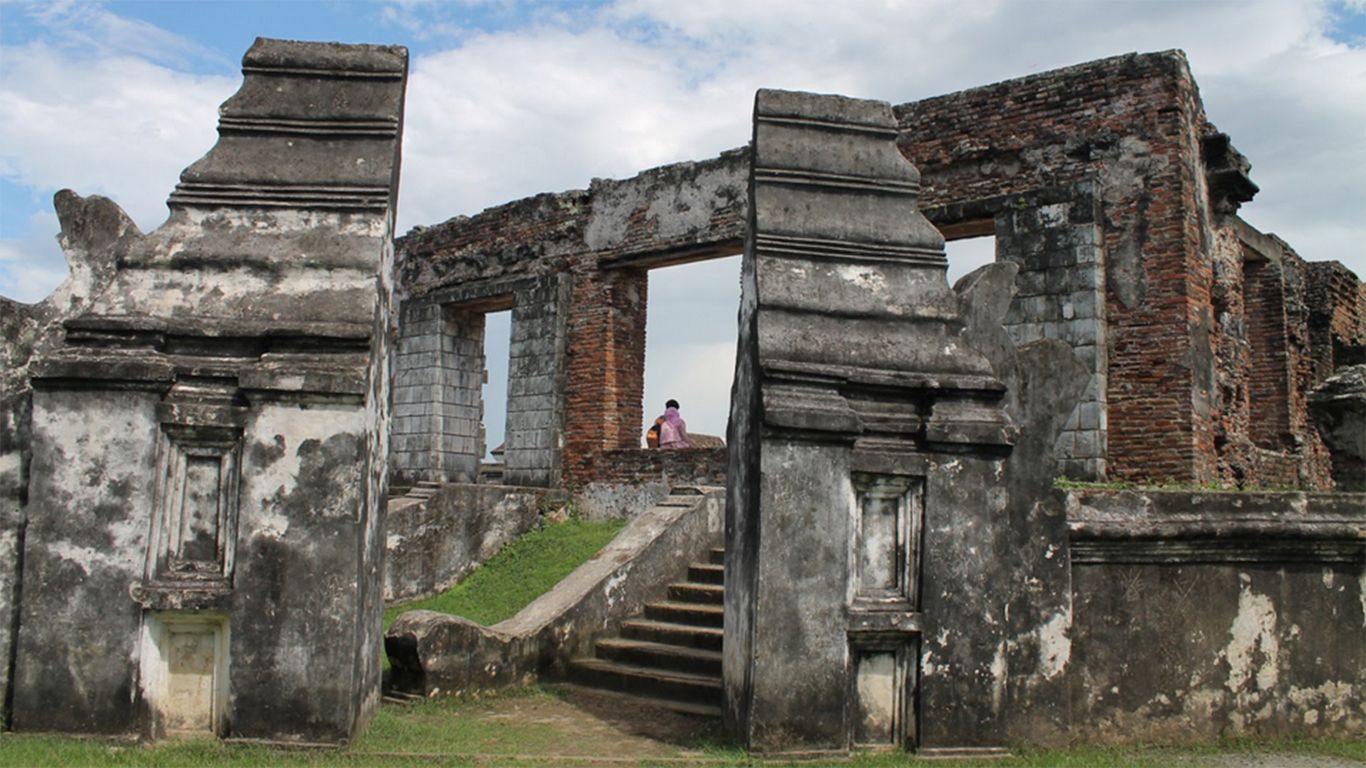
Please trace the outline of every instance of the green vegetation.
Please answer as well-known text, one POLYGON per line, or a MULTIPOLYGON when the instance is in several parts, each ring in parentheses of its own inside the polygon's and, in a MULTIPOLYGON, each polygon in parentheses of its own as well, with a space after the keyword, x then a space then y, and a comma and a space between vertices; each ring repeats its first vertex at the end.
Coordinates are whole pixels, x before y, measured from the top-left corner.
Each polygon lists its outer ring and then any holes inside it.
POLYGON ((385 631, 397 616, 405 611, 422 609, 460 616, 484 625, 491 625, 509 618, 550 589, 609 542, 625 526, 625 521, 590 522, 571 518, 563 522, 549 524, 528 533, 507 545, 485 564, 475 570, 459 584, 442 594, 420 600, 388 607, 385 613, 385 631))
MULTIPOLYGON (((682 736, 678 743, 652 742, 646 747, 611 737, 617 732, 566 704, 554 690, 528 688, 478 696, 445 698, 408 705, 383 707, 366 735, 350 747, 339 749, 289 750, 251 744, 226 744, 211 740, 164 742, 149 746, 128 742, 20 734, 0 734, 0 766, 424 766, 593 765, 595 756, 613 764, 642 765, 686 764, 716 766, 754 766, 775 764, 748 757, 741 749, 714 742, 715 728, 707 728, 682 736)), ((1125 747, 1079 747, 1055 750, 1022 750, 1004 760, 951 762, 955 768, 1156 768, 1227 765, 1218 758, 1244 754, 1290 753, 1366 761, 1366 740, 1239 741, 1188 748, 1143 746, 1125 747)), ((803 762, 799 766, 849 765, 876 768, 939 765, 902 753, 862 753, 847 763, 803 762)))

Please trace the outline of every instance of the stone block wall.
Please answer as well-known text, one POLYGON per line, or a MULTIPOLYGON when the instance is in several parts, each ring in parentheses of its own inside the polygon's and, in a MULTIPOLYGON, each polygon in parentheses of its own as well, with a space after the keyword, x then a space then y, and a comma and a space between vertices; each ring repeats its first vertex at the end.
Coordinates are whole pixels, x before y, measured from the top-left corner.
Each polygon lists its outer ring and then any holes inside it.
POLYGON ((995 234, 997 260, 1018 266, 1010 308, 1001 321, 1014 345, 1022 345, 1045 338, 1067 343, 1086 372, 1085 394, 1075 407, 1054 447, 1061 474, 1078 479, 1099 479, 1106 476, 1108 343, 1105 302, 1105 252, 1102 244, 1094 185, 1088 181, 1072 185, 951 204, 927 210, 925 216, 949 232, 965 226, 979 230, 989 226, 995 234))
POLYGON ((408 485, 421 480, 473 482, 478 472, 478 460, 482 456, 480 392, 484 377, 484 314, 431 304, 410 304, 403 307, 395 364, 393 443, 392 461, 405 470, 394 477, 397 483, 408 485))
POLYGON ((518 292, 513 308, 509 358, 509 374, 503 481, 511 485, 555 486, 560 480, 566 401, 561 395, 565 387, 566 317, 569 311, 569 281, 561 275, 551 275, 518 292))
POLYGON ((474 281, 405 300, 396 368, 395 449, 391 457, 391 470, 397 484, 410 485, 420 481, 475 483, 485 451, 482 392, 486 368, 484 334, 486 312, 511 309, 503 481, 515 485, 552 486, 559 482, 564 414, 565 328, 569 305, 568 282, 561 274, 549 273, 535 277, 474 281))

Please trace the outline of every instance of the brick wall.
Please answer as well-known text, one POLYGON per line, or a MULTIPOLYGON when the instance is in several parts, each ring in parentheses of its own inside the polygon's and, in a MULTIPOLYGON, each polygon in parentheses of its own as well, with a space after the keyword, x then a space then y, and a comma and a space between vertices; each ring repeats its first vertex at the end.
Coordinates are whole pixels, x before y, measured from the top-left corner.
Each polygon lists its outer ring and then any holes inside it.
POLYGON ((1104 391, 1089 393, 1056 449, 1069 475, 1093 478, 1103 474, 1123 478, 1323 486, 1322 445, 1307 419, 1303 397, 1334 363, 1332 349, 1361 349, 1361 283, 1345 269, 1306 264, 1278 240, 1254 231, 1232 214, 1256 189, 1246 177, 1248 163, 1207 120, 1183 53, 1169 52, 1117 57, 898 106, 902 150, 922 172, 922 202, 929 218, 948 232, 986 214, 993 216, 999 256, 1021 263, 1017 297, 1009 315, 1017 341, 1046 336, 1070 341, 1104 391), (1062 209, 1030 209, 1032 200, 1083 184, 1094 185, 1098 246, 1089 253, 1061 228, 1047 231, 1062 209), (1243 248, 1249 238, 1270 242, 1291 255, 1277 260, 1277 287, 1258 284, 1253 306, 1244 307, 1243 248), (1104 292, 1096 324, 1079 323, 1077 282, 1104 292), (1283 302, 1280 341, 1268 335, 1260 308, 1283 302), (1284 392, 1271 392, 1264 361, 1283 356, 1284 392), (1267 397, 1284 404, 1276 421, 1260 422, 1251 409, 1267 397), (1094 327, 1097 355, 1083 353, 1094 327), (1097 442, 1104 460, 1087 463, 1097 442), (1012 199, 1019 210, 1002 209, 1003 199, 1012 199), (1081 425, 1098 425, 1093 438, 1081 425), (1070 298, 1074 316, 1062 317, 1070 298))
POLYGON ((1245 330, 1250 349, 1250 356, 1247 392, 1251 402, 1256 404, 1257 417, 1250 425, 1249 434, 1254 444, 1264 449, 1283 450, 1291 446, 1288 353, 1286 347, 1286 316, 1283 303, 1284 288, 1279 267, 1266 261, 1248 261, 1244 268, 1244 308, 1246 320, 1245 330))
POLYGON ((637 485, 664 479, 670 486, 691 484, 725 486, 727 474, 727 449, 723 447, 713 448, 661 449, 622 449, 597 452, 593 457, 591 474, 595 481, 625 485, 637 485))
MULTIPOLYGON (((903 132, 902 150, 921 169, 924 207, 947 209, 997 197, 1092 181, 1100 210, 1099 228, 1107 287, 1103 312, 1108 335, 1104 368, 1109 474, 1205 480, 1204 463, 1196 458, 1195 380, 1186 354, 1192 344, 1192 305, 1203 279, 1190 268, 1200 240, 1187 213, 1196 207, 1198 151, 1186 137, 1202 119, 1185 58, 1178 52, 1125 56, 903 105, 896 108, 903 132)), ((1040 305, 1039 297, 1022 294, 1024 303, 1040 305)))
POLYGON ((1361 283, 1353 273, 1338 262, 1315 262, 1306 264, 1306 302, 1309 308, 1309 327, 1314 384, 1330 376, 1336 367, 1366 363, 1366 284, 1361 283))

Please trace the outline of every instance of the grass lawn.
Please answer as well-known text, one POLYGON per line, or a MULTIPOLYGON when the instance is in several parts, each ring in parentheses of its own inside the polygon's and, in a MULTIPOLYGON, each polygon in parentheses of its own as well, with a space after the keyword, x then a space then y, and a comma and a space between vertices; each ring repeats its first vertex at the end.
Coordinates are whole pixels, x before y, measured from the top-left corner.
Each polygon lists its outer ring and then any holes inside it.
POLYGON ((472 572, 462 582, 440 595, 387 607, 384 620, 385 631, 399 614, 410 610, 423 609, 460 616, 487 626, 510 618, 535 599, 546 592, 612 540, 625 524, 624 520, 593 522, 570 519, 533 530, 507 545, 485 564, 472 572))
MULTIPOLYGON (((663 765, 680 764, 726 766, 775 765, 748 757, 743 751, 715 743, 714 731, 684 743, 648 742, 574 707, 573 701, 554 689, 530 688, 471 698, 447 698, 403 706, 384 706, 370 729, 357 743, 345 749, 285 750, 258 745, 226 744, 215 741, 164 742, 151 746, 130 743, 19 734, 0 734, 0 766, 404 766, 605 765, 663 765)), ((845 763, 803 762, 798 766, 845 765, 891 768, 895 766, 948 765, 958 768, 1166 768, 1237 765, 1226 761, 1241 754, 1270 752, 1329 757, 1366 762, 1366 740, 1349 741, 1286 741, 1263 744, 1240 742, 1184 749, 1157 747, 1081 747, 1065 750, 1028 750, 1005 759, 983 762, 931 763, 903 753, 862 754, 845 763)), ((1249 765, 1277 765, 1269 761, 1249 765)))

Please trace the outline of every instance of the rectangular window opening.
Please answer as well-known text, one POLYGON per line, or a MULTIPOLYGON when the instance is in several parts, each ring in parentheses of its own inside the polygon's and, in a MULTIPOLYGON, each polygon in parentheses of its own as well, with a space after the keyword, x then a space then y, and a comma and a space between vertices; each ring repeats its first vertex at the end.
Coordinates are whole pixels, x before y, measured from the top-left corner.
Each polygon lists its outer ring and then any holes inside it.
POLYGON ((996 260, 996 241, 993 222, 988 220, 984 223, 989 226, 983 234, 982 227, 958 229, 945 227, 944 231, 946 239, 945 249, 948 262, 947 279, 951 286, 963 277, 977 269, 996 260), (954 236, 949 233, 965 232, 954 236))

